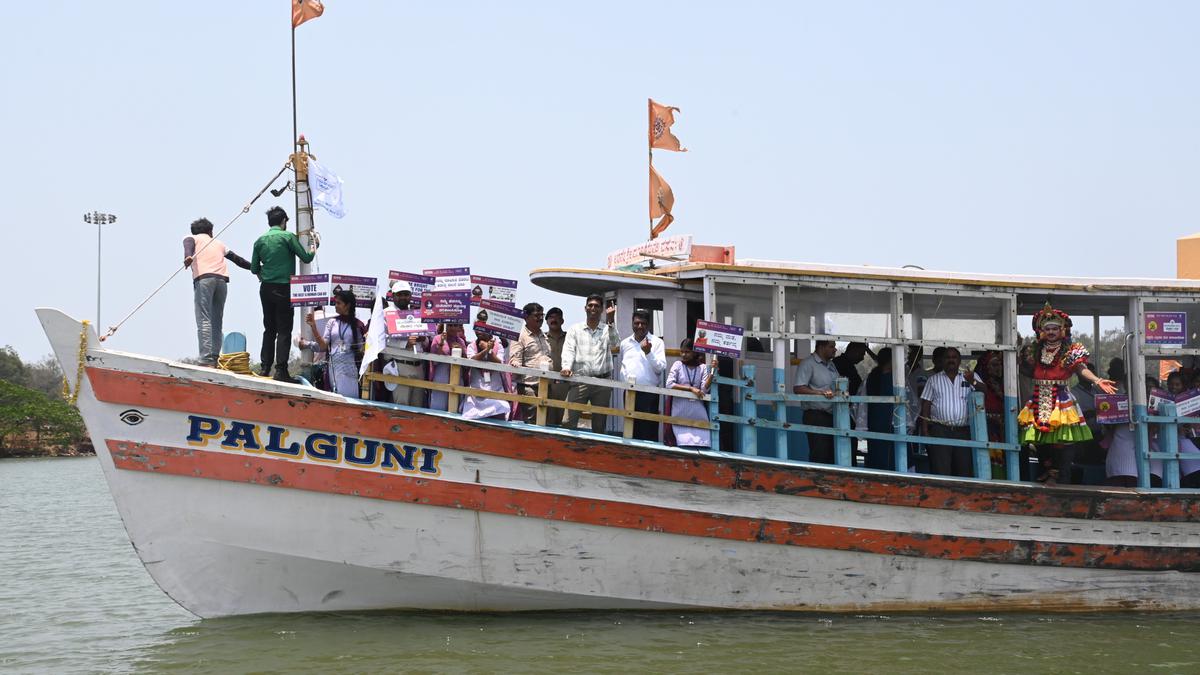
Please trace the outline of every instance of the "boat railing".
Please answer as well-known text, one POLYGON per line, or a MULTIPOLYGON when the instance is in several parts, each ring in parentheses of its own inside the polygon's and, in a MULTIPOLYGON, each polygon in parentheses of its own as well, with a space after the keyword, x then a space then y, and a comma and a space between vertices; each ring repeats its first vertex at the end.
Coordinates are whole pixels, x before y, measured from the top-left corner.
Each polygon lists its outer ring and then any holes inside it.
POLYGON ((650 393, 658 395, 708 401, 708 396, 698 399, 695 394, 689 391, 631 383, 618 380, 573 375, 568 377, 552 371, 477 360, 468 358, 416 352, 389 347, 383 350, 384 355, 394 358, 449 365, 449 382, 445 383, 388 374, 369 372, 362 377, 363 382, 382 382, 431 391, 448 393, 448 412, 457 412, 461 396, 476 396, 533 406, 536 411, 536 424, 545 427, 550 409, 573 410, 594 415, 622 417, 622 437, 632 439, 635 419, 695 428, 712 429, 716 428, 713 422, 634 410, 636 393, 650 393), (531 395, 471 387, 460 383, 465 369, 478 369, 536 378, 538 382, 535 395, 531 395), (550 398, 549 386, 551 381, 602 386, 609 389, 623 391, 621 408, 607 407, 550 398))
MULTIPOLYGON (((719 424, 723 422, 739 425, 741 454, 758 455, 758 429, 775 430, 774 453, 777 459, 788 459, 788 432, 811 433, 834 436, 835 464, 842 466, 854 466, 853 445, 855 439, 873 439, 893 442, 894 464, 900 472, 908 472, 908 444, 921 444, 973 448, 973 470, 975 478, 992 479, 991 450, 999 450, 1005 454, 1005 477, 1009 480, 1020 480, 1020 446, 1016 443, 989 441, 983 393, 972 392, 973 408, 970 419, 971 440, 928 437, 907 433, 907 400, 905 396, 849 396, 847 378, 835 378, 833 399, 828 399, 823 396, 786 393, 778 382, 771 393, 757 392, 755 365, 742 365, 741 377, 715 377, 716 384, 733 387, 738 414, 721 414, 711 403, 710 418, 719 424), (893 433, 887 433, 851 428, 851 406, 856 404, 889 404, 893 406, 893 433), (816 426, 788 421, 787 409, 810 402, 833 404, 833 427, 816 426), (760 418, 758 408, 761 403, 774 408, 774 419, 760 418)), ((714 451, 719 449, 719 434, 714 434, 714 451)))
MULTIPOLYGON (((1171 448, 1175 451, 1146 451, 1144 456, 1150 460, 1161 460, 1163 464, 1163 488, 1176 489, 1180 487, 1180 460, 1200 460, 1200 454, 1179 452, 1179 425, 1200 425, 1200 417, 1179 416, 1174 402, 1167 401, 1161 403, 1156 413, 1145 415, 1135 427, 1137 434, 1148 434, 1148 424, 1157 425, 1158 448, 1171 448)), ((1146 462, 1139 462, 1138 472, 1147 471, 1146 462)), ((1149 448, 1148 440, 1143 438, 1142 447, 1149 448)))

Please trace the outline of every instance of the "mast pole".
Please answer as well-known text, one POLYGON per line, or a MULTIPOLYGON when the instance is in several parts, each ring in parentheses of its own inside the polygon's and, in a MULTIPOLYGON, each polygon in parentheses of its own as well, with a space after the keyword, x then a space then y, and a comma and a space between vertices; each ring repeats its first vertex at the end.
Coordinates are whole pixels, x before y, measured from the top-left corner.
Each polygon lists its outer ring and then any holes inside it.
MULTIPOLYGON (((313 213, 308 180, 308 163, 307 142, 298 132, 295 32, 297 27, 294 22, 291 31, 291 65, 292 87, 293 146, 292 163, 295 173, 295 209, 296 233, 302 247, 310 251, 315 249, 313 213)), ((307 322, 301 319, 300 337, 310 343, 314 340, 314 336, 307 322)), ((302 366, 310 366, 314 357, 311 349, 300 349, 300 358, 302 366)), ((311 263, 300 262, 299 273, 303 275, 310 274, 312 270, 311 263)))
POLYGON ((648 120, 649 124, 648 129, 648 191, 649 195, 648 204, 649 235, 648 239, 653 239, 654 222, 653 219, 654 195, 649 181, 652 181, 653 139, 653 114, 652 99, 648 98, 648 120))

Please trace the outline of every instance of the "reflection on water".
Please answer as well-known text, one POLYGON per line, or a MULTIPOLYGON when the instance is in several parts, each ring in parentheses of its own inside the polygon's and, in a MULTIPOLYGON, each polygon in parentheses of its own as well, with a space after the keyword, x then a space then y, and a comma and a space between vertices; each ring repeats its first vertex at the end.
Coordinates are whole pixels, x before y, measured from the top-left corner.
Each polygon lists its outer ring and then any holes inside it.
POLYGON ((604 612, 501 615, 409 613, 274 615, 200 621, 176 606, 155 587, 130 548, 95 459, 0 460, 0 665, 4 672, 186 671, 441 672, 708 672, 750 669, 795 672, 910 672, 939 671, 1005 673, 1052 672, 1200 672, 1200 620, 1189 615, 1070 615, 828 616, 773 614, 604 612))

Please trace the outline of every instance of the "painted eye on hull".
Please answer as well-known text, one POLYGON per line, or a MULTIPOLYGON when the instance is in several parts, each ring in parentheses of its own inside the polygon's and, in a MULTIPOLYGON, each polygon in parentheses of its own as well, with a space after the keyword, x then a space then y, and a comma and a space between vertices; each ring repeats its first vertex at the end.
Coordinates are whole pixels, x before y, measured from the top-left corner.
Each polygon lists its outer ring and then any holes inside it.
POLYGON ((133 426, 140 424, 146 419, 146 415, 140 411, 135 409, 129 409, 122 412, 119 417, 126 424, 133 426))

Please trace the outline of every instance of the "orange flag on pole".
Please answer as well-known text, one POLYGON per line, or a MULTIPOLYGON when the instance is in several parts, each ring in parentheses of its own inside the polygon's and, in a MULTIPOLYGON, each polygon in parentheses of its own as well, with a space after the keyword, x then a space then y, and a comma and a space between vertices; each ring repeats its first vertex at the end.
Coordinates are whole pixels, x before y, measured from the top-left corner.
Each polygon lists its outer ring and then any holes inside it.
POLYGON ((318 17, 322 15, 324 10, 323 3, 319 0, 292 0, 292 19, 293 29, 307 21, 318 17))
POLYGON ((671 188, 651 164, 649 182, 649 209, 650 219, 661 218, 659 222, 652 227, 650 239, 655 238, 673 222, 672 210, 674 202, 674 197, 671 188))
POLYGON ((681 147, 680 141, 671 131, 671 127, 674 123, 674 113, 679 112, 679 108, 661 105, 648 98, 649 116, 649 141, 650 147, 674 151, 687 152, 686 148, 681 147))

